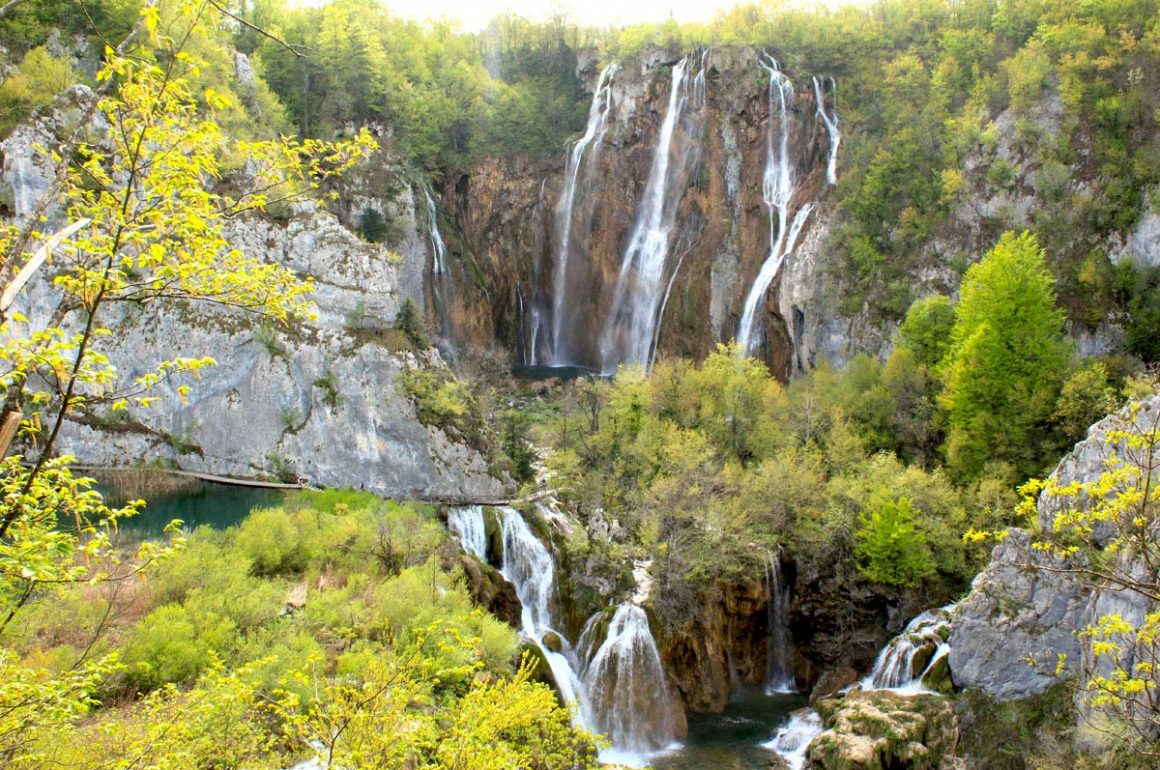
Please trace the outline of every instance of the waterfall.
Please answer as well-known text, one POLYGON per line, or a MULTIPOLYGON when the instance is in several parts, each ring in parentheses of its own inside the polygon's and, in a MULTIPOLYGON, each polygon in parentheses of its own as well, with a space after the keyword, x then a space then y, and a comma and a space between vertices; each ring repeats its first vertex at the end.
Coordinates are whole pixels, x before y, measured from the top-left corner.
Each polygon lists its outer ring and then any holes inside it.
POLYGON ((823 731, 823 725, 820 715, 812 709, 803 709, 793 713, 786 725, 780 728, 773 739, 762 745, 778 754, 784 761, 789 770, 802 770, 806 767, 808 747, 811 741, 823 731))
POLYGON ((555 563, 552 555, 546 546, 532 531, 518 511, 505 505, 499 508, 503 516, 502 528, 503 554, 501 573, 513 586, 521 603, 521 632, 540 649, 550 668, 562 698, 568 704, 575 726, 587 728, 584 716, 588 710, 575 656, 563 634, 552 627, 552 605, 555 589, 555 563), (550 632, 561 640, 562 646, 559 652, 552 650, 543 641, 550 632))
MULTIPOLYGON (((521 633, 538 647, 548 663, 563 700, 568 704, 575 727, 605 734, 612 747, 600 753, 602 761, 640 766, 655 751, 671 746, 679 734, 679 705, 668 689, 664 668, 644 610, 631 602, 617 606, 601 642, 600 631, 608 617, 607 611, 596 612, 587 622, 575 647, 554 627, 553 606, 556 596, 554 555, 515 508, 501 506, 503 555, 501 573, 513 586, 521 603, 521 633), (551 650, 544 640, 550 633, 560 639, 559 651, 551 650)), ((483 508, 475 505, 451 509, 447 524, 466 551, 485 559, 487 546, 483 508)))
POLYGON ((670 240, 680 199, 684 195, 687 174, 693 156, 694 142, 681 142, 674 153, 674 138, 691 96, 695 107, 704 103, 704 53, 700 55, 702 70, 690 82, 689 71, 697 55, 691 54, 673 66, 669 100, 659 135, 645 189, 638 208, 636 221, 623 257, 609 313, 600 342, 603 374, 612 374, 621 362, 649 365, 654 351, 655 329, 659 322, 658 311, 665 285, 665 272, 670 240))
MULTIPOLYGON (((591 146, 588 161, 589 166, 595 162, 602 144, 612 103, 612 78, 618 66, 614 63, 606 66, 600 75, 590 108, 585 133, 568 151, 565 169, 564 189, 555 211, 555 259, 551 322, 550 349, 547 356, 547 363, 558 366, 574 364, 571 352, 561 335, 568 323, 568 269, 571 250, 573 210, 578 182, 586 149, 591 146)), ((540 362, 533 356, 533 364, 540 362)))
POLYGON ((837 184, 837 155, 841 137, 838 127, 838 118, 836 105, 827 112, 825 101, 824 84, 828 84, 831 92, 835 97, 836 103, 836 81, 831 77, 820 79, 814 76, 813 81, 817 114, 822 120, 827 130, 829 138, 829 154, 827 168, 827 182, 831 185, 837 184))
POLYGON ((746 299, 737 337, 737 344, 743 353, 749 354, 756 345, 757 341, 754 336, 756 329, 755 320, 759 306, 764 300, 767 290, 778 273, 785 259, 793 249, 808 217, 815 207, 812 203, 807 203, 796 214, 790 229, 785 252, 771 254, 764 263, 746 299))
POLYGON ((922 679, 938 661, 949 653, 949 647, 944 638, 949 630, 950 614, 954 605, 925 612, 913 619, 900 634, 891 641, 880 653, 871 672, 859 683, 863 689, 904 691, 923 691, 922 679))
POLYGON ((31 215, 38 201, 34 197, 29 180, 32 173, 31 160, 27 155, 13 153, 12 157, 14 204, 14 214, 15 224, 20 225, 24 224, 31 215))
POLYGON ((433 271, 435 275, 442 275, 446 273, 446 247, 438 226, 438 216, 436 204, 430 190, 424 190, 429 226, 429 236, 432 248, 433 264, 433 271))
POLYGON ((788 631, 791 594, 787 587, 783 586, 780 561, 771 553, 766 556, 766 585, 769 602, 767 610, 766 667, 766 689, 768 693, 788 693, 796 691, 794 678, 790 661, 791 646, 788 631))
POLYGON ((470 505, 461 507, 452 508, 448 514, 448 526, 457 536, 464 550, 486 562, 487 558, 487 542, 486 529, 483 511, 483 507, 479 505, 470 505))
POLYGON ((448 269, 446 258, 446 246, 439 229, 438 220, 438 212, 435 200, 429 188, 424 189, 432 258, 432 291, 439 328, 439 335, 447 341, 452 338, 452 308, 454 293, 453 277, 448 269))
MULTIPOLYGON (((759 66, 769 75, 768 106, 770 117, 767 130, 766 161, 763 176, 763 201, 769 210, 770 226, 770 251, 745 301, 736 339, 742 353, 748 355, 758 346, 758 310, 764 301, 769 288, 785 261, 794 251, 798 237, 814 207, 812 202, 804 203, 790 221, 789 214, 792 201, 797 191, 789 150, 790 116, 794 95, 793 83, 781 70, 779 63, 766 53, 759 57, 759 66)), ((830 140, 830 151, 826 178, 831 185, 836 183, 837 150, 840 138, 836 108, 826 110, 822 80, 814 78, 813 83, 818 114, 826 125, 830 140)), ((833 79, 825 79, 832 86, 831 91, 837 90, 833 79)))
POLYGON ((648 755, 672 745, 678 736, 677 707, 668 689, 664 668, 644 610, 639 606, 629 602, 618 606, 609 623, 605 638, 588 663, 583 680, 588 693, 589 720, 596 730, 610 738, 613 752, 602 753, 601 760, 638 765, 648 755))

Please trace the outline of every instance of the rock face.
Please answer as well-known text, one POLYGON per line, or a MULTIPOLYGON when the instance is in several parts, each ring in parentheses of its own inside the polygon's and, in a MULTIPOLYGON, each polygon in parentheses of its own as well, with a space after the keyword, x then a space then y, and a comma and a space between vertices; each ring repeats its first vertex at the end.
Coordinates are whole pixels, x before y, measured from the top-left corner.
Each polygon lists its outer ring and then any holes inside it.
MULTIPOLYGON (((1053 671, 1057 653, 1065 653, 1072 662, 1082 660, 1087 654, 1086 646, 1074 635, 1107 614, 1118 614, 1130 623, 1139 624, 1151 607, 1139 593, 1107 587, 1096 589, 1071 572, 1053 572, 1064 565, 1054 556, 1030 548, 1031 534, 1013 529, 1009 537, 994 548, 990 565, 975 580, 970 595, 960 603, 951 628, 949 667, 957 687, 977 687, 998 700, 1021 698, 1042 692, 1056 680, 1041 670, 1053 671), (1038 669, 1027 664, 1029 658, 1047 662, 1038 669)), ((1130 407, 1091 426, 1087 438, 1059 463, 1053 475, 1062 485, 1096 481, 1104 472, 1112 449, 1121 455, 1125 448, 1109 446, 1108 432, 1155 425, 1160 413, 1160 397, 1153 397, 1132 412, 1130 407)), ((1043 496, 1038 507, 1040 529, 1051 531, 1059 504, 1043 496)), ((1096 528, 1095 540, 1105 542, 1113 533, 1109 525, 1096 528)), ((1129 575, 1136 567, 1117 555, 1117 569, 1129 575)))
POLYGON ((954 755, 958 740, 957 720, 949 702, 941 697, 927 694, 905 695, 881 691, 857 691, 839 699, 825 699, 817 706, 828 728, 810 743, 808 751, 809 766, 823 770, 922 770, 953 767, 954 755))
POLYGON ((721 586, 719 599, 704 605, 694 619, 683 627, 668 634, 662 641, 662 656, 673 675, 685 703, 691 711, 716 713, 725 710, 733 683, 763 684, 766 676, 766 659, 765 650, 768 595, 763 581, 751 579, 721 586))
MULTIPOLYGON (((761 196, 770 116, 766 77, 758 65, 759 52, 748 48, 714 48, 705 56, 704 106, 687 107, 674 141, 670 206, 676 209, 665 276, 674 282, 660 324, 658 347, 661 353, 697 357, 736 334, 746 295, 770 250, 770 213, 761 196), (679 173, 677 156, 692 158, 679 173)), ((485 160, 450 177, 441 191, 440 207, 454 220, 448 246, 464 292, 456 301, 457 326, 465 341, 488 344, 497 339, 508 347, 517 362, 530 362, 533 307, 551 305, 553 259, 557 233, 556 208, 564 187, 564 157, 538 165, 525 159, 485 160)), ((609 118, 602 146, 575 187, 568 273, 568 296, 582 298, 571 313, 568 330, 578 363, 600 367, 599 338, 609 315, 621 263, 645 189, 669 100, 673 67, 683 56, 675 51, 655 51, 621 63, 612 80, 609 118)), ((790 158, 797 184, 792 210, 809 200, 819 203, 759 314, 767 343, 763 353, 775 373, 783 377, 823 359, 842 364, 864 344, 878 348, 891 333, 867 322, 838 321, 834 299, 824 292, 825 246, 831 223, 826 174, 829 141, 824 125, 816 118, 811 73, 788 73, 794 82, 790 158)), ((591 63, 581 74, 595 87, 600 73, 591 63)))
MULTIPOLYGON (((414 353, 392 323, 405 295, 422 302, 422 285, 405 277, 430 258, 415 225, 413 190, 403 185, 388 203, 399 231, 388 244, 369 244, 313 203, 297 204, 284 222, 255 217, 231 223, 226 237, 246 254, 282 264, 314 282, 318 320, 283 330, 257 327, 243 314, 211 305, 108 306, 100 323, 116 332, 97 343, 126 383, 172 358, 212 356, 218 364, 196 377, 162 382, 154 392, 161 403, 123 419, 96 412, 76 415, 62 432, 57 447, 84 462, 103 466, 162 461, 187 470, 242 477, 265 475, 304 479, 316 485, 362 487, 381 494, 410 497, 468 498, 501 496, 505 485, 490 475, 487 461, 478 451, 450 440, 440 429, 423 425, 398 380, 405 367, 443 367, 435 351, 414 353), (183 383, 191 388, 183 399, 176 388, 183 383)), ((12 196, 8 211, 15 220, 25 216, 48 185, 51 165, 32 148, 37 144, 53 147, 67 131, 81 94, 68 93, 55 110, 18 129, 2 144, 4 181, 12 196)), ((42 271, 18 301, 35 329, 48 323, 60 301, 48 271, 42 271)))

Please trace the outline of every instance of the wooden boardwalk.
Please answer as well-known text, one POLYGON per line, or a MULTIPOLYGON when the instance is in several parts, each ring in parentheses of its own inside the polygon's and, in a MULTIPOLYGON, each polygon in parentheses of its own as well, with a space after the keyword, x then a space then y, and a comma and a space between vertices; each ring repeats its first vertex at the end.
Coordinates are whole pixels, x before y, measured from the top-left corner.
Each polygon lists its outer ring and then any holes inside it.
MULTIPOLYGON (((108 473, 125 472, 156 473, 233 486, 287 490, 304 490, 320 492, 324 489, 303 481, 289 483, 247 478, 215 475, 201 472, 159 468, 112 467, 76 464, 72 468, 86 472, 108 473)), ((412 495, 381 495, 385 498, 452 506, 477 505, 491 506, 512 505, 537 501, 552 495, 555 490, 549 489, 541 489, 533 494, 520 497, 485 498, 471 497, 412 495)))

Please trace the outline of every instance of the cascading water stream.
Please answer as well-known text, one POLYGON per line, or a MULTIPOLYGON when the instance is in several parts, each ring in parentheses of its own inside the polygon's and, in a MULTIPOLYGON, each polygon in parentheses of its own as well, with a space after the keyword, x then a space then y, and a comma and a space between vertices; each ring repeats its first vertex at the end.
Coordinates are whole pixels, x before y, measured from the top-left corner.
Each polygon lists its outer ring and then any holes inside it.
POLYGON ((773 739, 761 745, 778 754, 784 761, 789 770, 803 770, 806 765, 808 744, 823 731, 824 726, 820 715, 812 709, 804 709, 794 713, 784 727, 780 728, 773 739))
POLYGON ((771 693, 788 693, 795 692, 795 682, 790 663, 791 649, 789 637, 789 612, 791 597, 788 587, 783 586, 780 561, 771 552, 766 559, 766 584, 769 601, 767 613, 766 666, 766 692, 771 693))
POLYGON ((487 541, 485 520, 482 506, 478 505, 451 508, 448 514, 448 528, 456 534, 464 550, 485 562, 487 561, 487 541))
POLYGON ((633 765, 642 764, 649 755, 673 745, 678 735, 676 706, 668 690, 666 676, 658 649, 649 628, 647 615, 641 606, 628 602, 618 606, 609 623, 604 641, 594 652, 585 670, 583 681, 587 692, 588 720, 597 731, 607 736, 612 744, 612 751, 602 753, 601 760, 633 765))
POLYGON ((446 247, 438 226, 438 214, 436 204, 430 190, 424 190, 429 226, 429 236, 432 248, 433 264, 433 274, 442 275, 446 273, 446 247))
POLYGON ((446 339, 451 338, 451 298, 455 292, 451 274, 447 269, 446 254, 446 245, 439 230, 437 205, 430 189, 424 189, 432 258, 432 288, 441 336, 446 339))
POLYGON ((31 215, 37 202, 34 197, 29 181, 31 174, 31 162, 27 156, 14 155, 13 160, 14 177, 13 182, 15 224, 20 225, 24 224, 31 215))
MULTIPOLYGON (((793 105, 794 87, 775 59, 764 52, 759 59, 759 65, 769 76, 768 106, 770 117, 767 131, 766 164, 763 176, 763 201, 769 210, 770 222, 770 252, 746 298, 736 337, 738 346, 744 354, 751 354, 758 344, 758 310, 765 300, 768 290, 788 257, 793 253, 799 236, 815 206, 809 201, 800 207, 790 223, 789 215, 792 202, 797 190, 789 151, 790 111, 793 105)), ((814 77, 813 82, 818 114, 826 126, 830 141, 830 150, 827 168, 827 182, 836 184, 837 151, 840 139, 836 109, 826 110, 823 83, 814 77)), ((837 90, 832 78, 825 81, 831 84, 831 93, 837 90)))
MULTIPOLYGON (((549 548, 536 536, 518 511, 507 506, 496 508, 502 515, 503 555, 501 573, 513 586, 521 603, 521 632, 541 650, 551 669, 562 698, 569 704, 575 726, 608 736, 612 747, 601 752, 602 761, 640 766, 650 755, 673 744, 678 736, 679 706, 669 691, 664 668, 644 610, 630 601, 618 606, 610 620, 604 610, 590 617, 575 647, 553 626, 553 602, 555 598, 555 561, 549 548), (543 640, 550 632, 561 639, 560 651, 551 650, 543 640), (600 633, 607 619, 607 629, 601 641, 600 633)), ((465 551, 485 558, 487 543, 485 520, 482 506, 462 506, 449 511, 448 527, 458 538, 465 551)))
POLYGON ((600 343, 603 373, 612 374, 620 363, 633 363, 648 366, 654 351, 655 330, 659 322, 659 308, 665 289, 665 273, 670 241, 680 200, 684 193, 687 174, 696 147, 690 142, 678 143, 674 152, 674 138, 691 98, 695 107, 703 106, 705 97, 704 67, 706 54, 700 54, 701 71, 690 80, 689 72, 697 56, 692 53, 673 66, 669 99, 645 189, 639 205, 636 221, 623 257, 609 313, 600 343))
POLYGON ((821 118, 827 130, 829 138, 829 154, 827 166, 827 183, 834 186, 837 182, 837 156, 841 137, 838 127, 839 120, 835 106, 827 111, 825 101, 825 87, 828 83, 830 92, 836 97, 836 81, 831 77, 823 77, 820 81, 818 77, 813 77, 813 83, 817 115, 821 118))
POLYGON ((949 647, 944 638, 949 630, 950 614, 954 605, 925 612, 913 619, 900 634, 891 641, 880 653, 871 671, 859 684, 862 689, 907 692, 920 692, 924 690, 922 681, 926 674, 944 657, 949 653, 949 647))
POLYGON ((514 509, 506 506, 498 509, 503 515, 502 527, 503 555, 501 573, 514 587, 521 603, 521 630, 526 637, 538 646, 548 663, 561 695, 572 711, 574 723, 586 728, 585 715, 588 711, 586 698, 578 671, 579 667, 564 636, 552 627, 551 607, 555 592, 555 563, 552 555, 546 546, 531 530, 521 515, 514 509), (551 650, 543 640, 550 633, 556 634, 564 645, 560 651, 551 650))
MULTIPOLYGON (((793 245, 787 243, 787 223, 789 219, 789 208, 795 192, 793 169, 789 154, 789 111, 793 103, 794 89, 792 81, 781 71, 779 63, 766 53, 761 53, 758 64, 769 75, 768 103, 769 119, 766 138, 766 163, 763 174, 763 200, 769 211, 770 223, 770 251, 746 299, 737 335, 737 342, 742 352, 748 354, 754 345, 753 335, 757 308, 793 245)), ((790 227, 790 241, 795 240, 811 208, 807 205, 799 211, 790 227)))
MULTIPOLYGON (((588 157, 588 167, 595 162, 602 144, 612 103, 612 79, 618 66, 614 63, 606 66, 600 75, 590 108, 585 133, 569 150, 567 157, 563 192, 555 210, 556 243, 550 332, 550 349, 545 363, 556 366, 574 364, 566 339, 561 336, 567 326, 568 304, 571 294, 568 289, 568 273, 572 242, 573 211, 578 183, 586 150, 591 147, 588 157)), ((543 324, 535 323, 532 333, 533 364, 541 363, 535 355, 535 338, 543 324)))

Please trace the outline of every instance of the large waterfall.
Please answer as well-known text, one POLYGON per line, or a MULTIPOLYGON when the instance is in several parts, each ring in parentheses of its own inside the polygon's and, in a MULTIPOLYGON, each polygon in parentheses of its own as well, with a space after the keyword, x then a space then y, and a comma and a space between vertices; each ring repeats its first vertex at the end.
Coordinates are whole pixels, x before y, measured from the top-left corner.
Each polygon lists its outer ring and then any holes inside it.
POLYGON ((552 301, 548 350, 542 356, 538 354, 535 338, 543 327, 542 323, 534 323, 532 333, 532 363, 565 366, 576 362, 567 334, 573 329, 569 319, 577 311, 576 298, 569 290, 569 260, 573 244, 572 232, 577 185, 583 169, 592 167, 597 161, 612 104, 612 79, 616 69, 616 64, 608 64, 601 73, 591 102, 585 133, 570 149, 567 155, 563 192, 555 210, 555 257, 552 301))
MULTIPOLYGON (((770 116, 767 129, 766 162, 763 177, 763 201, 769 210, 770 228, 770 252, 746 298, 736 337, 739 348, 748 355, 758 346, 758 310, 765 300, 767 291, 787 258, 794 251, 799 236, 814 208, 814 202, 805 202, 796 212, 791 221, 789 216, 794 198, 798 191, 789 146, 794 90, 794 84, 781 69, 779 63, 765 52, 759 58, 759 66, 769 75, 768 108, 770 116)), ((836 108, 826 108, 822 83, 829 83, 832 94, 837 86, 831 78, 822 79, 813 78, 817 114, 826 126, 830 143, 826 178, 831 185, 836 183, 837 152, 840 138, 836 108)))
POLYGON ((706 52, 688 55, 673 67, 669 99, 654 154, 647 183, 637 211, 636 221, 623 256, 610 310, 600 342, 603 373, 612 374, 620 363, 649 364, 654 352, 660 307, 667 286, 666 275, 670 242, 678 207, 686 188, 688 172, 697 149, 697 141, 674 141, 690 100, 697 109, 704 105, 706 52), (699 64, 700 70, 690 78, 690 70, 699 64))
MULTIPOLYGON (((513 507, 497 507, 502 516, 503 552, 501 574, 513 585, 522 605, 521 633, 538 647, 549 664, 560 693, 570 708, 576 726, 606 735, 612 746, 601 753, 602 760, 641 766, 650 754, 672 745, 679 736, 680 707, 668 689, 667 678, 643 608, 630 602, 619 605, 608 621, 605 634, 600 638, 608 612, 598 612, 589 620, 578 644, 574 646, 554 624, 554 605, 556 601, 556 565, 551 551, 513 507), (560 639, 559 652, 552 649, 544 639, 552 635, 560 639)), ((451 509, 447 523, 467 553, 486 555, 485 519, 482 506, 467 506, 451 509)))
POLYGON ((769 602, 767 614, 766 665, 766 691, 772 693, 779 692, 786 693, 795 691, 795 682, 790 661, 791 651, 789 632, 789 613, 791 597, 789 587, 784 585, 780 562, 775 554, 768 554, 766 561, 766 585, 769 602))

